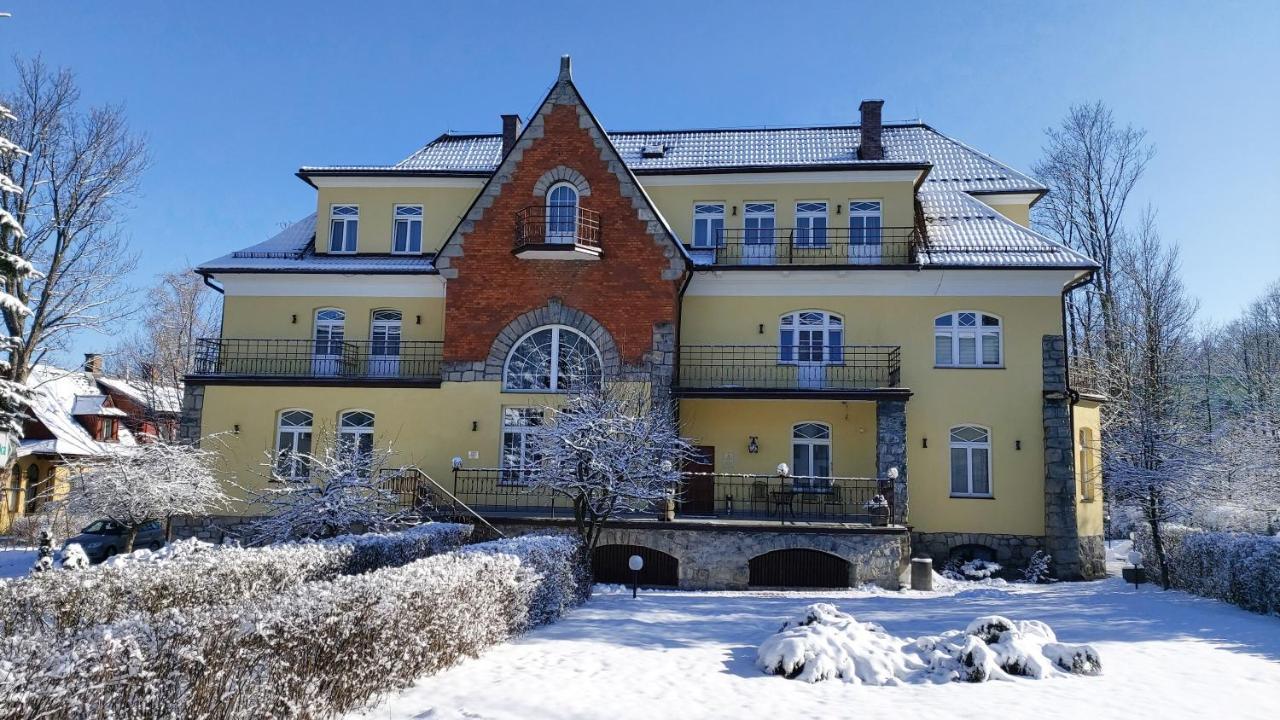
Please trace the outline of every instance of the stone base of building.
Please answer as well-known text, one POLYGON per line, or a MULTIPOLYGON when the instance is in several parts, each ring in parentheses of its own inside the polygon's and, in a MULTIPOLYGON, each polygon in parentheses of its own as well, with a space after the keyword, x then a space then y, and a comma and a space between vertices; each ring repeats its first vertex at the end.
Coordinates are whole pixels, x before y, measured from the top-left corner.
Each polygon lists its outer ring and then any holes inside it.
POLYGON ((1079 538, 1080 568, 1080 579, 1089 580, 1105 578, 1107 575, 1105 538, 1101 535, 1085 536, 1079 538))
MULTIPOLYGON (((636 545, 671 555, 678 564, 678 588, 693 590, 744 590, 752 587, 750 565, 751 559, 779 550, 812 550, 835 556, 848 563, 848 587, 870 584, 893 590, 899 589, 901 576, 909 561, 910 537, 906 528, 835 528, 816 526, 796 526, 778 530, 718 523, 694 523, 643 521, 621 521, 604 528, 598 545, 636 545)), ((502 521, 490 519, 507 536, 535 533, 576 531, 569 520, 522 520, 502 521)))
POLYGON ((216 515, 212 516, 181 516, 172 518, 170 525, 170 532, 173 540, 196 538, 203 541, 217 544, 238 541, 255 518, 251 516, 216 515))
POLYGON ((983 554, 983 548, 992 555, 997 563, 1010 568, 1024 568, 1036 552, 1044 549, 1043 537, 1022 535, 981 533, 939 532, 932 533, 914 532, 912 536, 912 552, 914 557, 928 557, 933 560, 935 568, 940 571, 954 558, 969 559, 973 556, 983 554))

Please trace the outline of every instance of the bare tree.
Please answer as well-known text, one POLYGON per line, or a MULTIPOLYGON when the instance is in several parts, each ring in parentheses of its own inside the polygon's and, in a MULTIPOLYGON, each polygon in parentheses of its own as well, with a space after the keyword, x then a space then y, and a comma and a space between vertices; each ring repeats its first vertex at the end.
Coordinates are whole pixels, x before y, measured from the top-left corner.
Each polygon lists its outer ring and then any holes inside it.
POLYGON ((1101 265, 1090 288, 1068 300, 1070 347, 1074 358, 1087 358, 1104 378, 1111 377, 1106 368, 1117 360, 1120 340, 1117 333, 1117 287, 1120 271, 1117 257, 1125 242, 1125 215, 1130 195, 1154 153, 1143 130, 1118 125, 1110 109, 1100 102, 1072 106, 1060 126, 1046 130, 1047 142, 1042 160, 1032 169, 1049 187, 1049 194, 1036 206, 1035 221, 1039 228, 1097 261, 1101 265))
POLYGON ((1189 298, 1181 279, 1178 249, 1161 243, 1152 213, 1146 214, 1132 244, 1116 261, 1122 273, 1116 285, 1116 330, 1118 337, 1116 362, 1110 369, 1118 392, 1116 413, 1105 439, 1106 484, 1114 501, 1138 508, 1151 534, 1162 583, 1167 590, 1170 581, 1161 532, 1163 524, 1185 516, 1204 491, 1199 479, 1205 469, 1204 437, 1191 417, 1193 405, 1188 378, 1194 374, 1193 359, 1195 302, 1189 298))
POLYGON ((609 383, 584 387, 570 396, 562 407, 545 409, 549 420, 530 436, 527 454, 535 460, 525 471, 530 491, 546 491, 569 499, 574 509, 575 519, 588 562, 604 524, 621 511, 647 511, 674 499, 680 479, 680 468, 695 457, 694 447, 680 435, 670 404, 652 400, 644 390, 622 383, 609 383))
POLYGON ((2 101, 14 111, 0 120, 0 135, 11 138, 28 152, 0 156, 0 172, 11 178, 21 192, 3 195, 3 210, 27 231, 18 233, 10 223, 0 224, 0 251, 28 261, 42 274, 39 278, 26 277, 0 266, 0 277, 6 289, 32 311, 28 317, 10 307, 0 307, 7 335, 22 340, 12 352, 5 378, 22 384, 33 366, 50 350, 63 349, 72 334, 87 329, 102 330, 129 313, 125 301, 130 291, 121 278, 134 267, 136 258, 128 249, 119 231, 119 215, 147 162, 144 143, 128 131, 122 108, 114 105, 81 110, 79 91, 70 70, 50 70, 39 58, 26 62, 16 61, 18 84, 2 101))
MULTIPOLYGON (((12 356, 22 351, 23 337, 7 336, 0 339, 0 351, 11 357, 0 360, 0 435, 6 436, 0 442, 7 442, 10 436, 16 440, 21 434, 25 407, 30 399, 30 391, 26 384, 12 380, 12 356)), ((10 290, 15 286, 9 282, 11 278, 19 284, 35 277, 37 273, 32 265, 22 257, 0 250, 0 303, 0 311, 24 319, 31 314, 30 308, 10 290)), ((25 190, 13 181, 5 172, 3 159, 25 156, 27 152, 0 133, 0 197, 5 198, 0 208, 0 232, 18 238, 25 237, 24 229, 19 219, 8 211, 9 196, 22 194, 25 190)), ((0 123, 12 122, 17 119, 7 107, 0 105, 0 123)), ((18 488, 10 488, 9 492, 18 492, 18 488)))

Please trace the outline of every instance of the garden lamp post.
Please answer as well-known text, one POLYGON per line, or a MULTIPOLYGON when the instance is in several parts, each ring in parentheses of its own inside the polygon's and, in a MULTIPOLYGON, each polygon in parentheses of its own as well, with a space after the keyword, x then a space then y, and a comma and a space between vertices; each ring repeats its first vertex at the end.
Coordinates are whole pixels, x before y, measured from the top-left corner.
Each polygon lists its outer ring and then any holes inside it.
POLYGON ((638 589, 639 573, 642 569, 644 565, 644 561, 642 557, 638 555, 632 555, 629 559, 628 564, 633 573, 633 599, 637 597, 638 593, 638 589))

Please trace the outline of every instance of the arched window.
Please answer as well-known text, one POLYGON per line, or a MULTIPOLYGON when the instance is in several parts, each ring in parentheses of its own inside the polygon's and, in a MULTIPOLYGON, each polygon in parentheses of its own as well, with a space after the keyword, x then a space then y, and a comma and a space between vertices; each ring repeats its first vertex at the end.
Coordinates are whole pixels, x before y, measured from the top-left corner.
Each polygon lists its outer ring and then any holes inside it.
POLYGON ((780 317, 779 328, 780 361, 785 362, 810 363, 843 363, 844 330, 842 317, 822 310, 807 310, 789 313, 780 317))
POLYGON ((950 434, 951 494, 954 497, 988 497, 992 496, 990 462, 991 451, 990 434, 986 428, 970 425, 952 427, 950 434))
POLYGON ((316 311, 314 325, 313 374, 325 376, 340 374, 343 353, 345 328, 345 313, 341 310, 333 308, 324 308, 316 311))
POLYGON ((303 480, 310 476, 310 468, 305 456, 311 453, 313 414, 305 410, 293 409, 282 411, 278 416, 276 450, 276 462, 277 474, 282 478, 289 480, 303 480))
POLYGON ((938 316, 934 321, 935 344, 935 365, 942 367, 998 367, 1002 365, 1002 324, 1000 318, 992 315, 973 311, 959 311, 938 316))
POLYGON ((339 417, 338 438, 339 451, 342 456, 350 458, 367 473, 369 465, 373 452, 374 413, 362 410, 354 410, 341 413, 339 417))
POLYGON ((822 423, 806 422, 794 425, 792 440, 792 473, 796 487, 825 488, 830 487, 831 465, 831 427, 822 423))
POLYGON ((401 350, 402 314, 396 310, 383 309, 373 311, 370 334, 370 350, 369 367, 370 375, 376 377, 393 377, 398 376, 401 350))
POLYGON ((546 222, 547 226, 546 238, 548 243, 573 243, 576 237, 578 214, 578 191, 574 185, 567 183, 560 183, 553 186, 547 194, 546 222))
POLYGON ((32 463, 27 467, 26 474, 27 478, 26 487, 26 512, 30 514, 34 513, 43 502, 46 499, 42 497, 43 489, 40 482, 39 469, 36 463, 32 463))
POLYGON ((11 487, 9 488, 7 505, 9 514, 13 516, 19 512, 21 492, 22 478, 21 472, 19 466, 15 464, 12 470, 12 474, 11 487))
POLYGON ((602 374, 602 363, 599 351, 589 339, 577 330, 565 326, 556 325, 541 327, 527 334, 517 341, 508 357, 504 373, 504 390, 564 392, 586 383, 598 383, 602 374))

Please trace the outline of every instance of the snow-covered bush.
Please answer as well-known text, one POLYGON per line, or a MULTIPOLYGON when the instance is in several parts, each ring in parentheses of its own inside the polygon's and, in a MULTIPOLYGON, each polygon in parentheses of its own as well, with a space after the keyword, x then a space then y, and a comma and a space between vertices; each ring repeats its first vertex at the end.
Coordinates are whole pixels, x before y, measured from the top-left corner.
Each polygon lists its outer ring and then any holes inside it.
POLYGON ((408 685, 417 678, 453 665, 540 622, 551 621, 581 595, 572 566, 581 556, 575 539, 559 536, 496 541, 394 567, 299 585, 286 591, 230 605, 208 606, 157 615, 137 615, 56 638, 22 636, 0 639, 0 655, 8 662, 0 679, 0 717, 78 718, 83 717, 331 717, 364 705, 376 696, 408 685))
POLYGON ((73 570, 80 570, 89 567, 90 563, 89 559, 81 546, 77 543, 70 543, 59 552, 58 562, 58 566, 64 569, 73 570))
POLYGON ((1045 583, 1051 581, 1052 555, 1038 549, 1032 556, 1023 570, 1022 577, 1024 582, 1033 583, 1045 583))
POLYGON ((72 573, 45 573, 22 580, 0 582, 0 635, 31 634, 44 631, 73 629, 119 619, 134 613, 156 614, 170 609, 235 603, 292 588, 302 583, 362 573, 390 566, 398 566, 457 547, 470 535, 471 525, 428 523, 401 532, 340 537, 327 541, 284 544, 257 548, 226 547, 204 550, 209 546, 190 541, 177 543, 165 561, 165 552, 138 551, 121 560, 72 573))
POLYGON ((972 559, 963 561, 959 559, 952 559, 944 568, 942 575, 949 580, 974 581, 990 579, 1004 567, 993 561, 978 559, 972 559))
POLYGON ((1048 624, 1038 621, 1013 621, 996 615, 977 618, 964 630, 913 639, 894 637, 874 623, 864 623, 828 604, 821 603, 809 606, 802 615, 788 621, 758 648, 757 666, 765 672, 809 682, 837 678, 856 684, 883 685, 929 682, 1006 680, 1018 676, 1039 679, 1063 673, 1093 675, 1101 672, 1100 658, 1092 647, 1060 644, 1048 624))
MULTIPOLYGON (((1176 525, 1167 525, 1162 528, 1162 538, 1172 586, 1196 594, 1229 602, 1251 611, 1267 614, 1280 614, 1280 537, 1244 533, 1212 532, 1176 525)), ((1137 532, 1134 546, 1146 559, 1143 564, 1153 569, 1155 556, 1149 533, 1137 532)))

